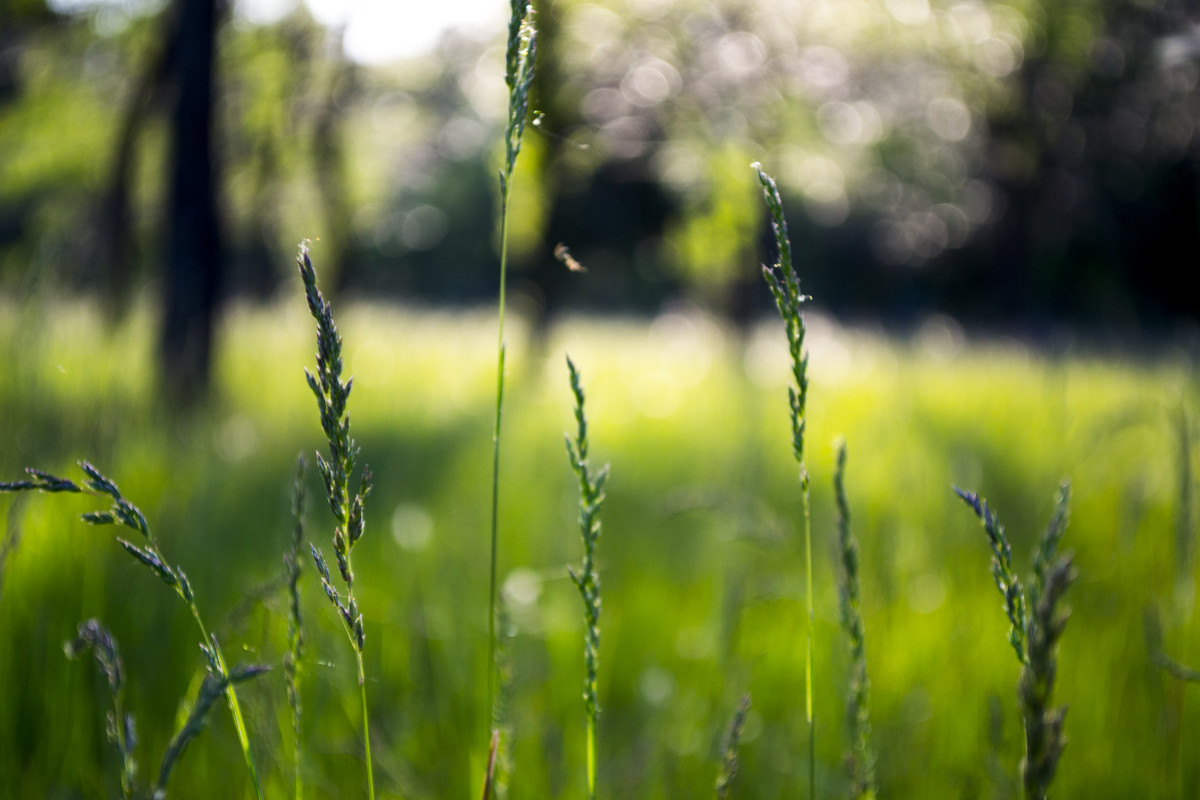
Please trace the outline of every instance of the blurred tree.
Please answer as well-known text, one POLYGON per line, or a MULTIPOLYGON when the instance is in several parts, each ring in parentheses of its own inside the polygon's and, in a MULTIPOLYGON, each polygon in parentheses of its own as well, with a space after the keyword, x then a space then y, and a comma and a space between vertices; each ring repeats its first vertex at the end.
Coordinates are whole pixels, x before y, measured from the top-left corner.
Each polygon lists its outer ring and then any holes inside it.
POLYGON ((187 402, 203 394, 207 388, 211 359, 214 317, 221 287, 222 273, 221 239, 217 211, 217 163, 213 155, 214 59, 219 10, 217 0, 177 0, 170 15, 169 77, 173 94, 170 122, 170 179, 161 353, 164 387, 174 402, 187 402))

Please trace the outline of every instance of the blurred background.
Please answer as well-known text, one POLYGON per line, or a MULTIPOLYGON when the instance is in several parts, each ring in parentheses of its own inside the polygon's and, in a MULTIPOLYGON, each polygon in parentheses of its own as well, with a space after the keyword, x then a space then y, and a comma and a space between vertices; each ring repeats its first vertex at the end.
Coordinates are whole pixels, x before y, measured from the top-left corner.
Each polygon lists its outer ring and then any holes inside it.
MULTIPOLYGON (((699 2, 565 0, 537 8, 541 34, 534 110, 514 206, 514 287, 521 309, 539 324, 568 309, 651 312, 683 299, 742 326, 766 307, 756 273, 764 224, 748 163, 759 159, 782 185, 809 295, 837 316, 904 329, 938 311, 964 324, 1044 339, 1065 328, 1139 341, 1192 329, 1200 304, 1195 258, 1200 232, 1200 172, 1197 165, 1200 41, 1195 12, 1178 0, 1093 0, 1068 5, 910 0, 699 2), (590 272, 568 276, 552 256, 563 241, 590 272)), ((211 310, 234 298, 270 298, 290 272, 290 254, 300 237, 321 237, 325 273, 339 290, 438 305, 485 304, 495 294, 496 169, 505 104, 500 68, 506 8, 479 0, 405 7, 393 3, 267 0, 8 0, 0 14, 0 287, 30 297, 41 288, 98 295, 117 317, 139 290, 160 294, 169 319, 161 332, 175 383, 204 382, 211 310)))
MULTIPOLYGON (((861 552, 881 794, 898 797, 1015 797, 1022 737, 1014 702, 1016 672, 981 530, 948 485, 979 489, 1007 521, 1021 572, 1063 475, 1075 479, 1075 517, 1067 538, 1080 568, 1060 671, 1070 742, 1059 776, 1061 796, 1190 798, 1200 793, 1200 763, 1186 756, 1200 731, 1200 705, 1152 664, 1157 647, 1196 661, 1194 476, 1200 335, 1200 14, 1183 0, 963 0, 564 0, 537 4, 538 70, 512 206, 508 393, 500 510, 515 797, 583 797, 581 613, 563 566, 579 559, 572 483, 558 436, 573 425, 562 354, 570 349, 587 382, 595 459, 613 467, 602 543, 601 793, 611 797, 686 798, 710 793, 721 734, 743 691, 754 693, 735 798, 797 796, 805 783, 803 555, 794 533, 799 507, 785 409, 786 344, 759 273, 771 237, 751 160, 778 178, 811 315, 811 461, 817 586, 819 796, 844 796, 842 702, 848 660, 838 632, 830 483, 833 436, 850 440, 849 490, 861 552), (560 241, 588 271, 570 273, 553 255, 560 241)), ((493 0, 417 4, 363 0, 2 0, 0 33, 0 481, 31 465, 74 476, 75 460, 92 459, 147 513, 169 556, 183 566, 234 660, 278 662, 287 612, 278 589, 294 454, 321 446, 321 431, 299 368, 312 362, 313 332, 294 273, 295 244, 306 236, 345 337, 356 435, 377 477, 360 571, 381 795, 439 799, 477 792, 484 745, 482 712, 500 167, 506 98, 502 74, 507 7, 493 0)), ((60 647, 83 618, 101 616, 125 651, 143 775, 149 779, 200 666, 189 618, 103 531, 72 519, 93 505, 76 497, 0 498, 7 520, 0 561, 0 798, 117 797, 119 768, 102 729, 107 690, 90 665, 67 662, 60 647)), ((323 597, 308 585, 307 773, 312 797, 354 797, 362 781, 353 669, 323 597)), ((173 797, 250 797, 232 730, 221 709, 181 765, 173 797)), ((290 791, 290 728, 280 669, 245 689, 256 753, 271 797, 290 791)), ((310 474, 310 538, 324 542, 329 519, 310 474)))

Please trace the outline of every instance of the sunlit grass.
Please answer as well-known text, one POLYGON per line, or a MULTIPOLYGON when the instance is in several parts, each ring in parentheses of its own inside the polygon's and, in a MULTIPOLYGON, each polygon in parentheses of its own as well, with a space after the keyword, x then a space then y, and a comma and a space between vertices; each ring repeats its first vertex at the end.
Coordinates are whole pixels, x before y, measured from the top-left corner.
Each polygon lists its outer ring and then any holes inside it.
MULTIPOLYGON (((809 322, 812 356, 809 464, 815 486, 830 484, 835 430, 854 444, 853 480, 847 485, 861 551, 862 613, 871 638, 872 730, 881 796, 988 795, 988 696, 1012 697, 1013 669, 993 586, 980 578, 979 530, 947 488, 954 482, 980 488, 1005 515, 1019 572, 1053 504, 1045 489, 1069 473, 1074 487, 1071 542, 1080 573, 1059 658, 1059 698, 1070 705, 1070 739, 1054 785, 1060 796, 1162 796, 1180 780, 1178 762, 1156 748, 1171 687, 1150 667, 1141 637, 1144 605, 1169 609, 1175 577, 1176 408, 1200 395, 1183 358, 1048 357, 1014 342, 971 343, 951 331, 898 341, 814 316, 809 322)), ((590 432, 616 470, 607 494, 605 542, 597 564, 605 587, 605 633, 600 652, 600 783, 611 796, 676 797, 710 795, 722 731, 742 690, 755 696, 742 732, 737 797, 787 796, 806 779, 803 753, 803 558, 785 532, 798 511, 786 419, 776 412, 789 358, 774 322, 738 334, 686 307, 650 320, 569 318, 536 341, 518 320, 505 332, 511 348, 528 354, 510 373, 504 570, 519 569, 512 609, 514 796, 581 797, 578 599, 564 568, 578 559, 573 482, 561 467, 561 432, 573 426, 560 375, 564 350, 587 366, 590 432)), ((301 308, 235 309, 222 335, 215 407, 189 426, 168 422, 153 399, 153 315, 143 306, 113 328, 85 305, 63 302, 31 314, 0 307, 0 330, 12 379, 0 385, 0 479, 13 479, 28 462, 55 469, 88 455, 139 502, 206 602, 232 658, 268 662, 286 650, 286 600, 282 594, 220 623, 262 581, 280 578, 291 531, 288 495, 296 451, 312 449, 311 402, 300 368, 312 360, 311 324, 301 308)), ((479 792, 467 779, 484 694, 471 658, 485 644, 486 559, 479 556, 478 530, 486 529, 495 356, 493 315, 342 303, 347 375, 355 375, 354 428, 376 475, 369 536, 355 552, 370 647, 365 652, 380 794, 438 798, 479 792)), ((60 655, 80 620, 97 615, 110 623, 131 674, 156 676, 131 686, 127 704, 143 723, 144 763, 172 733, 169 713, 198 666, 188 620, 145 600, 162 591, 105 538, 72 519, 73 504, 21 508, 22 543, 7 561, 0 601, 0 796, 48 796, 57 784, 110 795, 120 772, 103 760, 103 704, 89 673, 60 655)), ((353 658, 311 663, 305 682, 306 794, 320 798, 362 773, 355 746, 359 713, 340 691, 354 676, 353 658)), ((243 699, 269 797, 291 788, 290 719, 281 671, 247 687, 243 699)), ((843 796, 841 706, 848 663, 841 647, 817 653, 818 790, 843 796)), ((220 719, 179 765, 178 784, 222 795, 222 777, 241 760, 232 728, 220 719)), ((838 641, 834 551, 817 546, 815 598, 818 640, 838 641)), ((322 597, 309 591, 304 599, 312 652, 341 653, 322 597)), ((816 541, 833 541, 831 499, 822 491, 812 498, 816 541)), ((1021 748, 1019 721, 1009 705, 1001 763, 1016 764, 1021 748)), ((1181 653, 1185 629, 1165 618, 1166 648, 1181 653)), ((1183 724, 1196 731, 1200 708, 1189 702, 1183 724)), ((1194 787, 1198 768, 1184 764, 1184 780, 1194 787)))

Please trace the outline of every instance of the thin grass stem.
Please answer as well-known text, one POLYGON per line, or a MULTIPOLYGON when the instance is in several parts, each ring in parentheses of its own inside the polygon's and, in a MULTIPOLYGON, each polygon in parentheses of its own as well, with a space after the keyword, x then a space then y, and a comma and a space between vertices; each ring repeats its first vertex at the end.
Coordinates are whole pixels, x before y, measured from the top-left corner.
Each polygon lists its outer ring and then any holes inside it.
POLYGON ((306 463, 302 453, 297 460, 297 468, 293 484, 292 505, 293 528, 290 548, 284 559, 286 568, 289 604, 287 634, 288 650, 283 659, 288 700, 292 719, 293 737, 293 800, 302 800, 304 794, 302 769, 304 758, 302 730, 301 665, 305 645, 300 606, 299 582, 301 570, 300 550, 304 537, 305 490, 304 481, 306 463))
POLYGON ((505 80, 509 90, 507 122, 505 132, 505 166, 500 172, 500 250, 497 335, 497 388, 494 420, 490 528, 487 671, 485 717, 490 736, 496 732, 495 694, 496 674, 496 617, 499 540, 498 536, 500 448, 503 410, 506 346, 504 335, 509 227, 509 208, 514 170, 520 149, 528 108, 528 98, 533 76, 533 67, 536 54, 536 32, 532 23, 532 8, 520 0, 511 0, 509 29, 506 54, 505 80))
POLYGON ((778 257, 773 266, 763 266, 762 271, 786 328, 791 363, 792 381, 788 387, 789 415, 791 424, 793 456, 798 466, 801 493, 803 534, 805 557, 807 624, 805 672, 806 721, 809 729, 808 759, 809 763, 809 797, 815 797, 815 774, 816 752, 815 734, 814 681, 815 624, 809 482, 805 459, 806 407, 808 384, 807 368, 808 356, 804 343, 806 331, 802 308, 809 298, 802 293, 792 259, 792 250, 777 184, 757 163, 751 165, 756 172, 770 215, 778 257))
POLYGON ((608 475, 608 466, 593 472, 589 464, 589 443, 585 410, 585 395, 579 372, 568 356, 567 361, 577 427, 576 437, 564 436, 570 466, 577 476, 580 492, 578 519, 583 547, 583 561, 579 570, 568 568, 569 575, 580 593, 584 608, 585 636, 584 645, 585 675, 583 696, 587 718, 586 740, 588 797, 592 800, 596 797, 596 727, 598 712, 597 686, 601 604, 600 577, 595 562, 596 545, 601 533, 599 510, 605 498, 604 488, 608 475))
POLYGON ((370 742, 368 706, 365 688, 365 674, 362 656, 359 652, 357 658, 358 679, 362 709, 363 735, 365 758, 367 765, 368 794, 369 798, 375 798, 375 790, 373 778, 372 760, 370 742))
POLYGON ((350 434, 350 421, 346 408, 354 379, 343 381, 342 340, 335 323, 330 305, 317 288, 315 272, 306 243, 301 243, 297 260, 310 312, 317 323, 317 370, 315 375, 305 370, 307 382, 317 402, 321 425, 328 441, 329 460, 317 453, 317 465, 334 519, 333 550, 335 561, 344 589, 335 588, 329 567, 321 550, 310 542, 310 549, 325 594, 341 621, 343 630, 356 657, 357 676, 362 704, 365 765, 370 800, 375 798, 363 658, 366 638, 364 624, 354 591, 355 581, 351 553, 365 531, 365 501, 372 488, 372 474, 368 466, 363 468, 358 489, 351 494, 350 480, 360 450, 350 434))

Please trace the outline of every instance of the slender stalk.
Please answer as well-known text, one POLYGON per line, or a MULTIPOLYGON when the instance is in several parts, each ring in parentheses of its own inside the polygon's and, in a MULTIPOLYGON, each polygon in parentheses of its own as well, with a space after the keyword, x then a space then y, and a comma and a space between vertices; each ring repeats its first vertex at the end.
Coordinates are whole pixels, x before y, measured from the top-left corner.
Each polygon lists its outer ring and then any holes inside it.
POLYGON ((874 757, 870 742, 869 694, 870 686, 865 653, 865 629, 861 613, 858 545, 850 530, 850 511, 844 482, 847 451, 844 439, 836 443, 836 463, 834 477, 834 490, 837 513, 836 518, 842 569, 840 593, 841 619, 843 630, 849 642, 851 659, 850 678, 847 696, 847 727, 849 732, 850 748, 846 762, 852 783, 852 799, 857 800, 874 800, 876 793, 874 773, 874 757))
POLYGON ((366 640, 363 619, 355 596, 352 551, 365 531, 364 503, 372 487, 372 474, 368 466, 363 468, 357 492, 350 492, 350 477, 354 470, 359 449, 350 434, 350 421, 345 409, 354 379, 342 381, 342 341, 333 318, 330 305, 317 288, 315 272, 306 243, 301 243, 297 260, 310 311, 317 323, 317 375, 305 370, 307 382, 317 402, 322 429, 326 435, 329 448, 329 460, 317 453, 317 465, 335 523, 333 534, 333 553, 344 590, 335 588, 328 565, 321 550, 310 542, 310 548, 325 595, 338 614, 343 630, 356 657, 357 674, 363 710, 364 750, 369 797, 374 800, 373 764, 371 759, 363 655, 366 640))
POLYGON ((808 759, 809 763, 809 798, 815 798, 815 767, 816 755, 815 732, 815 712, 813 699, 814 665, 814 630, 815 626, 811 532, 807 480, 805 480, 803 509, 804 525, 806 583, 807 587, 806 595, 808 626, 806 648, 806 714, 809 731, 808 759))
POLYGON ((801 308, 809 298, 801 293, 798 278, 792 262, 792 252, 780 196, 774 180, 764 172, 757 162, 753 166, 761 185, 770 215, 779 257, 773 266, 763 266, 763 274, 785 324, 791 361, 792 381, 788 388, 789 412, 792 431, 793 456, 799 468, 805 556, 807 625, 805 676, 806 717, 809 730, 809 797, 815 797, 815 712, 813 698, 815 637, 812 543, 810 517, 809 476, 806 468, 805 449, 808 352, 803 348, 806 330, 801 308))
POLYGON ((499 272, 497 354, 497 385, 493 435, 490 535, 486 716, 489 731, 495 734, 496 727, 494 703, 496 676, 496 613, 497 591, 500 444, 504 390, 506 348, 504 333, 509 222, 508 214, 513 176, 528 111, 528 96, 533 76, 533 67, 536 54, 536 33, 532 21, 532 8, 520 0, 512 0, 506 56, 505 78, 509 91, 508 117, 505 133, 506 154, 504 167, 500 173, 500 227, 501 235, 499 272))
POLYGON ((300 607, 299 581, 300 575, 300 550, 304 537, 305 492, 304 479, 306 465, 304 457, 300 455, 297 461, 297 470, 293 484, 292 507, 293 525, 291 546, 284 559, 286 568, 289 603, 287 632, 288 650, 283 659, 288 700, 291 713, 294 740, 293 751, 293 800, 303 800, 303 784, 302 767, 304 758, 302 728, 301 677, 301 663, 304 647, 304 638, 300 607))
POLYGON ((503 338, 507 228, 507 198, 502 203, 502 229, 501 280, 499 298, 499 333, 495 417, 493 433, 492 483, 490 529, 490 566, 488 622, 487 695, 486 708, 489 730, 495 733, 494 704, 496 645, 495 626, 497 591, 499 468, 505 361, 506 350, 503 338))
POLYGON ((366 763, 367 761, 368 796, 373 799, 375 795, 370 744, 368 706, 365 688, 365 675, 362 655, 358 653, 357 658, 358 679, 362 709, 363 735, 366 763))
POLYGON ((585 394, 578 370, 568 356, 567 361, 577 427, 576 437, 565 436, 569 462, 578 479, 580 494, 578 519, 583 547, 583 561, 580 570, 568 568, 569 575, 579 591, 584 605, 585 637, 584 647, 585 675, 583 696, 587 718, 587 775, 589 798, 594 800, 596 793, 596 728, 598 712, 597 685, 601 602, 600 579, 595 563, 595 548, 602 529, 598 516, 604 498, 604 487, 608 474, 607 465, 594 473, 588 463, 589 445, 585 407, 585 394))

